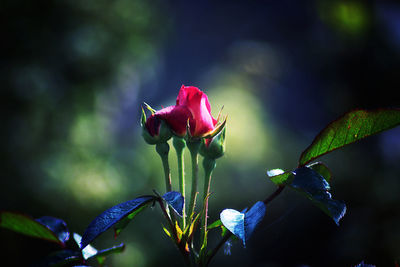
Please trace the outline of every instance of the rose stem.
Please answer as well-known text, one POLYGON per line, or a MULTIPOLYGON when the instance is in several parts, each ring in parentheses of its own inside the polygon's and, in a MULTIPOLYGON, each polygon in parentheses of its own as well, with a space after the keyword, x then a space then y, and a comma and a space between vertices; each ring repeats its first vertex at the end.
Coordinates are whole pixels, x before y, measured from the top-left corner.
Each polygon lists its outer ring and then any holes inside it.
POLYGON ((164 142, 166 143, 160 143, 156 144, 156 150, 159 155, 160 155, 162 162, 164 171, 166 188, 166 192, 170 192, 172 190, 171 181, 171 177, 169 165, 168 156, 169 151, 169 147, 168 143, 164 142))
MULTIPOLYGON (((169 165, 168 156, 169 150, 169 146, 167 142, 163 143, 160 143, 156 144, 156 150, 158 154, 159 154, 161 158, 164 171, 165 180, 166 188, 166 192, 168 192, 172 191, 171 179, 171 175, 169 165)), ((172 213, 169 207, 168 210, 168 215, 170 215, 172 220, 175 221, 175 218, 173 212, 172 213)))
POLYGON ((180 192, 184 199, 183 207, 182 212, 182 218, 181 223, 182 229, 185 229, 186 225, 186 220, 185 222, 186 214, 186 208, 185 201, 186 203, 185 188, 184 165, 184 156, 183 152, 186 145, 184 139, 182 138, 177 137, 173 137, 173 144, 175 148, 177 155, 178 170, 179 180, 179 188, 180 192))
POLYGON ((188 218, 190 219, 194 212, 195 205, 197 192, 198 176, 198 153, 200 146, 201 142, 200 139, 191 139, 193 140, 188 140, 187 145, 191 155, 192 171, 192 184, 191 193, 188 212, 188 218))
POLYGON ((201 230, 202 244, 204 244, 206 237, 207 226, 208 208, 208 202, 210 190, 212 173, 214 169, 216 166, 216 160, 208 157, 203 158, 203 167, 205 172, 205 176, 203 194, 204 208, 202 216, 202 222, 201 224, 202 226, 201 230))

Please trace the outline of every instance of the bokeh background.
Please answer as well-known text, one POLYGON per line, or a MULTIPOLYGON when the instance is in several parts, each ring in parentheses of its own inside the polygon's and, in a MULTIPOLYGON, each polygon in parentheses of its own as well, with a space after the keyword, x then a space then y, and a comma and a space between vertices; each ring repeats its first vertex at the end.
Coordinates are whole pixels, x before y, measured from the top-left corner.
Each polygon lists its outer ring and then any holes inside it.
MULTIPOLYGON (((95 216, 113 205, 156 190, 164 192, 161 164, 153 148, 142 140, 139 124, 141 104, 145 101, 157 109, 173 104, 181 84, 197 86, 208 93, 214 117, 224 105, 223 114, 228 115, 226 155, 219 160, 213 179, 210 218, 217 219, 222 208, 241 209, 263 199, 276 189, 266 176, 266 170, 274 168, 295 169, 300 154, 325 125, 345 112, 355 108, 400 107, 400 5, 394 2, 378 1, 166 1, 120 0, 54 1, 4 0, 0 6, 1 33, 1 152, 0 209, 18 211, 36 217, 49 215, 65 219, 71 231, 81 233, 95 216)), ((268 207, 266 218, 246 248, 235 243, 231 256, 218 254, 211 266, 353 266, 362 261, 380 266, 393 266, 400 258, 400 129, 394 129, 322 157, 334 174, 331 184, 334 198, 347 202, 348 211, 338 228, 328 217, 301 196, 287 190, 268 207)), ((125 242, 126 251, 107 260, 108 266, 179 266, 183 264, 177 251, 161 228, 163 222, 158 209, 148 209, 137 217, 115 241, 110 230, 93 243, 99 249, 125 242)), ((0 228, 0 259, 11 266, 25 266, 42 258, 57 247, 0 228)), ((170 157, 175 175, 175 155, 171 152, 170 157)))

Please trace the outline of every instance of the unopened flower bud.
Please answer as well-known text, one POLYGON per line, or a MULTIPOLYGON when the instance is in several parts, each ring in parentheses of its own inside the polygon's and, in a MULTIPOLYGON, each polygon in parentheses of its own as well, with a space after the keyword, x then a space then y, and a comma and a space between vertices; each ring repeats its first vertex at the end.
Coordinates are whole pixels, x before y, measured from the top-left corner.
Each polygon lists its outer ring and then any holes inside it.
POLYGON ((146 121, 146 116, 143 110, 142 111, 141 123, 142 129, 142 135, 145 141, 149 144, 154 144, 165 143, 172 137, 172 133, 169 127, 166 123, 165 121, 161 120, 152 114, 146 121))
POLYGON ((224 127, 222 131, 212 138, 208 139, 204 139, 200 148, 200 153, 203 157, 207 157, 212 159, 216 159, 223 156, 225 151, 225 136, 226 128, 224 127))

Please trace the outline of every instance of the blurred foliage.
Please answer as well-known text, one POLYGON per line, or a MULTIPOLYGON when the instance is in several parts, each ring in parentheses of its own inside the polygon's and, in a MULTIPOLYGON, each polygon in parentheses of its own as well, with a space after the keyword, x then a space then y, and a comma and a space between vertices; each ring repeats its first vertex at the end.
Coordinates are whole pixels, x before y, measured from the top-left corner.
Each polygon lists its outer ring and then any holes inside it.
MULTIPOLYGON (((111 1, 5 1, 1 2, 0 19, 4 34, 0 65, 2 114, 0 208, 19 211, 37 217, 49 215, 65 219, 71 231, 82 232, 94 217, 113 205, 150 192, 154 188, 163 193, 161 163, 153 147, 146 145, 140 136, 140 104, 144 101, 158 109, 172 104, 181 84, 198 86, 208 94, 214 116, 224 106, 222 113, 228 116, 225 156, 219 160, 214 175, 210 203, 212 222, 223 208, 244 209, 269 194, 274 188, 265 175, 266 170, 275 168, 292 169, 297 165, 297 157, 327 123, 350 109, 398 106, 400 51, 399 4, 374 1, 356 1, 210 2, 119 0, 111 1)), ((335 191, 335 198, 344 200, 348 206, 348 213, 338 228, 320 212, 293 194, 285 193, 266 210, 266 222, 244 250, 238 246, 233 247, 232 256, 217 255, 214 265, 261 265, 280 266, 306 264, 313 266, 327 266, 326 259, 332 259, 331 266, 354 265, 363 260, 381 266, 392 266, 399 253, 400 236, 398 207, 400 200, 399 131, 396 129, 327 156, 324 160, 334 173, 330 183, 335 191), (291 251, 291 257, 286 257, 285 251, 291 251)), ((97 241, 96 247, 109 247, 120 242, 127 243, 125 252, 106 261, 114 266, 149 266, 172 265, 182 262, 160 226, 161 216, 149 208, 135 219, 115 242, 112 231, 97 241)), ((0 245, 6 260, 13 260, 15 264, 27 265, 26 258, 18 257, 20 251, 28 248, 37 262, 55 248, 0 229, 0 245)), ((170 153, 173 176, 176 157, 170 153)))

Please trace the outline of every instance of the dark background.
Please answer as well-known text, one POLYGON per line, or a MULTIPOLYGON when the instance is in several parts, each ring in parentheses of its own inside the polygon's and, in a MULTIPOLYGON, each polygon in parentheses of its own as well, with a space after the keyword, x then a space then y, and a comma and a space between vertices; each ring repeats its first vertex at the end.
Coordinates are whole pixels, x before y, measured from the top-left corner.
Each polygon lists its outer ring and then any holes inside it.
MULTIPOLYGON (((241 209, 263 199, 276 189, 266 176, 266 169, 280 168, 288 170, 295 168, 300 154, 324 126, 345 112, 357 108, 400 107, 400 5, 394 2, 378 1, 180 1, 103 0, 91 1, 5 0, 0 5, 1 34, 1 152, 0 209, 12 210, 38 217, 49 215, 64 219, 72 232, 81 233, 95 216, 115 204, 158 190, 164 191, 161 165, 153 147, 145 144, 140 135, 139 119, 141 102, 147 102, 156 109, 173 104, 181 84, 198 86, 208 94, 215 117, 223 105, 223 114, 228 115, 226 155, 219 160, 213 179, 210 217, 213 222, 223 208, 241 209)), ((334 152, 322 158, 334 174, 331 184, 334 198, 346 201, 348 210, 339 227, 328 217, 301 196, 287 190, 268 207, 266 218, 245 249, 238 243, 233 246, 231 257, 219 253, 211 266, 353 266, 362 261, 380 266, 394 266, 400 260, 400 129, 394 129, 334 152)), ((93 245, 100 249, 123 242, 127 244, 126 251, 107 260, 109 266, 176 266, 182 264, 178 253, 161 229, 163 222, 158 209, 149 209, 135 219, 116 241, 111 231, 103 234, 93 245)), ((41 259, 57 247, 0 228, 0 259, 13 266, 24 266, 41 259)), ((170 157, 175 175, 174 153, 170 157)))

